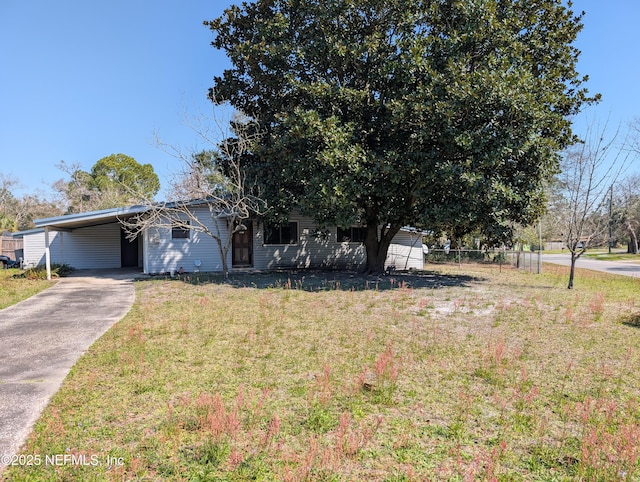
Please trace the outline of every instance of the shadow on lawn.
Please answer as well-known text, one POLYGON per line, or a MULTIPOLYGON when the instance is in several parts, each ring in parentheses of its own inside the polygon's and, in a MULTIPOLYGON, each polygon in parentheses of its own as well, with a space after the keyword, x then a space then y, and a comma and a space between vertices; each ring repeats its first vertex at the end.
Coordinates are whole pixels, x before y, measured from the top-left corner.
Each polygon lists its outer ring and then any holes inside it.
POLYGON ((622 324, 628 326, 636 328, 640 328, 640 313, 633 313, 635 314, 628 315, 624 317, 621 321, 622 324))
POLYGON ((429 288, 436 289, 448 287, 467 287, 473 283, 482 281, 482 278, 465 275, 444 275, 439 273, 426 271, 406 273, 396 273, 385 275, 367 275, 352 271, 326 270, 316 270, 304 269, 261 272, 233 273, 225 280, 220 273, 189 273, 177 275, 172 278, 165 276, 154 278, 165 280, 169 279, 194 285, 207 284, 224 284, 238 288, 277 289, 291 289, 309 291, 321 291, 340 290, 345 291, 384 290, 408 288, 429 288))

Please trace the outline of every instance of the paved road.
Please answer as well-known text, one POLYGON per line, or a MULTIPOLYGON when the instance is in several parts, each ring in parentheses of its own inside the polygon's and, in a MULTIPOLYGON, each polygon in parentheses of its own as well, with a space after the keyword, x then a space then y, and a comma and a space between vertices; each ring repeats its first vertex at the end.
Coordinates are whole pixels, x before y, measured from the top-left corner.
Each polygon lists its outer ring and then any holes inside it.
MULTIPOLYGON (((581 257, 576 262, 576 267, 586 269, 620 275, 634 277, 640 277, 640 264, 625 262, 618 262, 597 260, 581 257)), ((543 254, 541 261, 566 266, 570 266, 570 255, 560 254, 543 254)))
MULTIPOLYGON (((51 397, 58 389, 72 366, 90 345, 128 312, 135 299, 135 291, 132 280, 136 273, 125 270, 114 272, 82 270, 70 277, 61 279, 56 285, 24 301, 0 311, 0 457, 17 453, 31 431, 32 427, 51 397)), ((0 475, 4 467, 0 461, 0 475)))

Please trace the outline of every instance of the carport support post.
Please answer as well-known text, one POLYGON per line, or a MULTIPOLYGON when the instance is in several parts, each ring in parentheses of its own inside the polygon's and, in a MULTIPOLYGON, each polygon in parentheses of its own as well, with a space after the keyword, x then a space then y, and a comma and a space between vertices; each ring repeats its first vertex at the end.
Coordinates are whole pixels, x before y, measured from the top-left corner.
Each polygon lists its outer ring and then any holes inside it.
POLYGON ((44 230, 45 238, 45 261, 47 276, 47 280, 51 280, 51 269, 50 250, 49 227, 45 226, 44 230))

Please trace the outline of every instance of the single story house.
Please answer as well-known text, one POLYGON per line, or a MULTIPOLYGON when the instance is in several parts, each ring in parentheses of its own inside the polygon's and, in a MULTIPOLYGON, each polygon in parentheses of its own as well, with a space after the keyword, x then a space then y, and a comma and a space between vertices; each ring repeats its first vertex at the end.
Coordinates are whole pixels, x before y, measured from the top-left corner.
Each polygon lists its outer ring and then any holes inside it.
MULTIPOLYGON (((122 221, 144 212, 147 208, 143 206, 133 206, 35 220, 36 229, 15 233, 14 237, 22 237, 24 244, 24 265, 32 266, 45 264, 48 250, 50 263, 68 264, 76 269, 117 268, 137 268, 148 274, 201 271, 206 272, 222 271, 223 267, 217 243, 212 237, 196 229, 161 227, 148 227, 132 240, 128 239, 122 221)), ((248 229, 234 234, 227 264, 232 271, 298 268, 357 268, 365 263, 364 229, 356 226, 345 229, 334 227, 320 234, 313 220, 293 212, 285 224, 275 227, 266 226, 262 220, 243 221, 248 229)), ((394 238, 388 252, 386 266, 398 270, 423 269, 422 233, 414 229, 404 228, 394 238)), ((195 206, 191 208, 199 218, 213 225, 207 206, 195 206)))

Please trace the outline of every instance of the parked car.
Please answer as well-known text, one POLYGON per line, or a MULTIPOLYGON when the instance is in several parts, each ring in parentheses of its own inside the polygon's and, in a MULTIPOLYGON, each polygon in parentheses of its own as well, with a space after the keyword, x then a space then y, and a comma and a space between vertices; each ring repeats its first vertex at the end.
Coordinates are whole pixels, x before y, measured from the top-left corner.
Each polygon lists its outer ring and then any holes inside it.
POLYGON ((18 263, 7 256, 3 255, 0 255, 0 263, 4 269, 18 267, 18 263))

